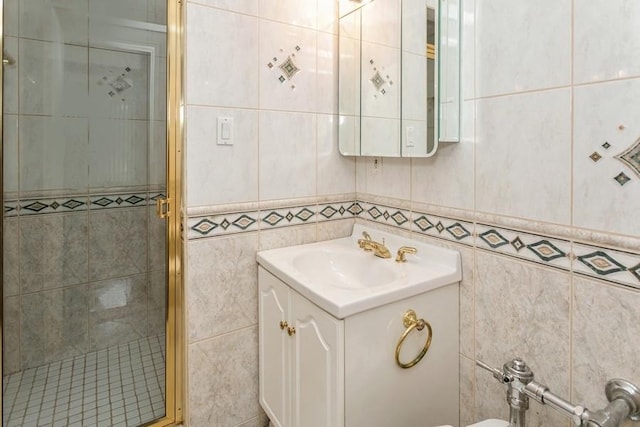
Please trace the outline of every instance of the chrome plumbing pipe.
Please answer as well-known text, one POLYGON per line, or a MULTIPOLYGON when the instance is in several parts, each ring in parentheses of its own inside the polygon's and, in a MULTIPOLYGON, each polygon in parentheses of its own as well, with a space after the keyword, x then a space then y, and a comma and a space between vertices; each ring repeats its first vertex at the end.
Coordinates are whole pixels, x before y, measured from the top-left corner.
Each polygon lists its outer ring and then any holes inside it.
POLYGON ((534 375, 524 361, 520 359, 515 359, 504 364, 502 371, 491 367, 480 361, 475 362, 478 366, 492 373, 494 377, 500 382, 508 385, 507 398, 510 408, 509 427, 525 427, 526 411, 528 407, 528 398, 532 398, 540 403, 548 405, 571 418, 573 424, 579 427, 619 427, 625 419, 640 421, 640 389, 632 383, 622 379, 615 379, 608 382, 605 389, 605 393, 610 403, 604 409, 592 412, 580 405, 575 405, 551 392, 548 387, 533 380, 534 375))

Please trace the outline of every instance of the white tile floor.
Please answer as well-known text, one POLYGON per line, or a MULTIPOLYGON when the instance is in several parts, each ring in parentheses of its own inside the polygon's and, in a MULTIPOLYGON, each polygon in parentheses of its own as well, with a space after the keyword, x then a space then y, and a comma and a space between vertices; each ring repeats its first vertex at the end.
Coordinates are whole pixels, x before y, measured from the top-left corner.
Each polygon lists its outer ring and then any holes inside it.
POLYGON ((34 427, 38 426, 75 427, 94 426, 133 427, 164 416, 165 380, 165 339, 163 335, 143 339, 12 374, 3 378, 3 426, 9 427, 18 426, 34 427))

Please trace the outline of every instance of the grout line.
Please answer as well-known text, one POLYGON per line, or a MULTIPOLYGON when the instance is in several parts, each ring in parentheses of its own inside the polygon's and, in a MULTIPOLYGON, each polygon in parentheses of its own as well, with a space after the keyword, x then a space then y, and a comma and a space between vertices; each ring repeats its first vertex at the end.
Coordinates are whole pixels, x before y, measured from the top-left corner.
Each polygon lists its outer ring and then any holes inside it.
POLYGON ((152 416, 156 419, 164 415, 164 372, 155 368, 156 360, 164 359, 165 346, 161 336, 154 336, 121 344, 21 371, 4 377, 5 391, 5 402, 11 401, 11 405, 3 412, 4 421, 44 425, 50 421, 71 423, 78 421, 94 422, 94 418, 100 418, 106 409, 111 419, 122 416, 127 425, 134 426, 152 419, 140 418, 146 414, 152 416), (125 401, 126 393, 132 393, 128 400, 136 405, 114 406, 125 401), (132 380, 125 386, 113 387, 111 380, 115 377, 118 384, 123 384, 125 380, 132 380), (49 405, 47 398, 51 390, 55 391, 56 399, 49 405), (151 396, 161 396, 162 406, 153 410, 154 402, 158 405, 158 399, 151 396), (19 400, 20 413, 16 413, 16 418, 11 418, 16 407, 16 400, 19 400), (13 391, 16 398, 7 395, 6 391, 13 391), (107 388, 99 389, 102 381, 107 381, 102 386, 107 388), (142 407, 151 410, 141 413, 142 407), (150 364, 144 365, 144 360, 150 360, 150 364), (38 412, 32 412, 37 406, 38 412), (130 389, 125 393, 125 387, 130 389))

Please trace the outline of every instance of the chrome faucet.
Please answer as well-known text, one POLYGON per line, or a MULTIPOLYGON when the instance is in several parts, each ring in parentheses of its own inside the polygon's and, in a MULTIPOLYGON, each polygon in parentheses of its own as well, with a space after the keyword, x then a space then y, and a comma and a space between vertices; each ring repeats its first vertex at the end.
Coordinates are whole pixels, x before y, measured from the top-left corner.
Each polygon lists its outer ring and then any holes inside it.
POLYGON ((605 390, 606 396, 610 403, 603 409, 593 412, 580 405, 574 405, 551 392, 548 387, 533 380, 535 376, 523 360, 516 358, 504 364, 503 369, 493 368, 480 361, 475 361, 478 366, 492 373, 494 377, 500 382, 508 385, 507 398, 510 408, 509 427, 525 427, 526 410, 529 406, 529 398, 533 398, 540 403, 548 405, 571 418, 573 425, 580 427, 619 427, 626 418, 636 421, 640 420, 640 389, 633 384, 623 379, 615 379, 608 381, 605 390))
POLYGON ((388 248, 385 246, 384 239, 382 243, 377 242, 371 239, 371 236, 365 231, 362 232, 363 238, 357 241, 359 247, 364 250, 368 252, 373 251, 374 255, 381 258, 391 258, 391 254, 388 248))

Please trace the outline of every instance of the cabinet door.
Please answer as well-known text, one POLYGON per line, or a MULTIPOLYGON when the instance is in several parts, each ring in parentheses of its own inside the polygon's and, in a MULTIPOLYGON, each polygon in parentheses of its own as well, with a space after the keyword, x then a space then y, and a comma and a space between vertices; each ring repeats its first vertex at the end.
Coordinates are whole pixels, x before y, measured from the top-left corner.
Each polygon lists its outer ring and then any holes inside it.
POLYGON ((289 358, 291 339, 287 333, 287 328, 282 329, 280 323, 287 320, 289 307, 289 288, 278 279, 263 269, 259 267, 259 391, 260 403, 275 427, 289 427, 290 389, 289 358))
POLYGON ((291 317, 296 330, 293 341, 292 363, 291 367, 292 377, 292 414, 294 421, 291 427, 344 427, 344 331, 343 322, 334 318, 299 295, 291 291, 291 317))

